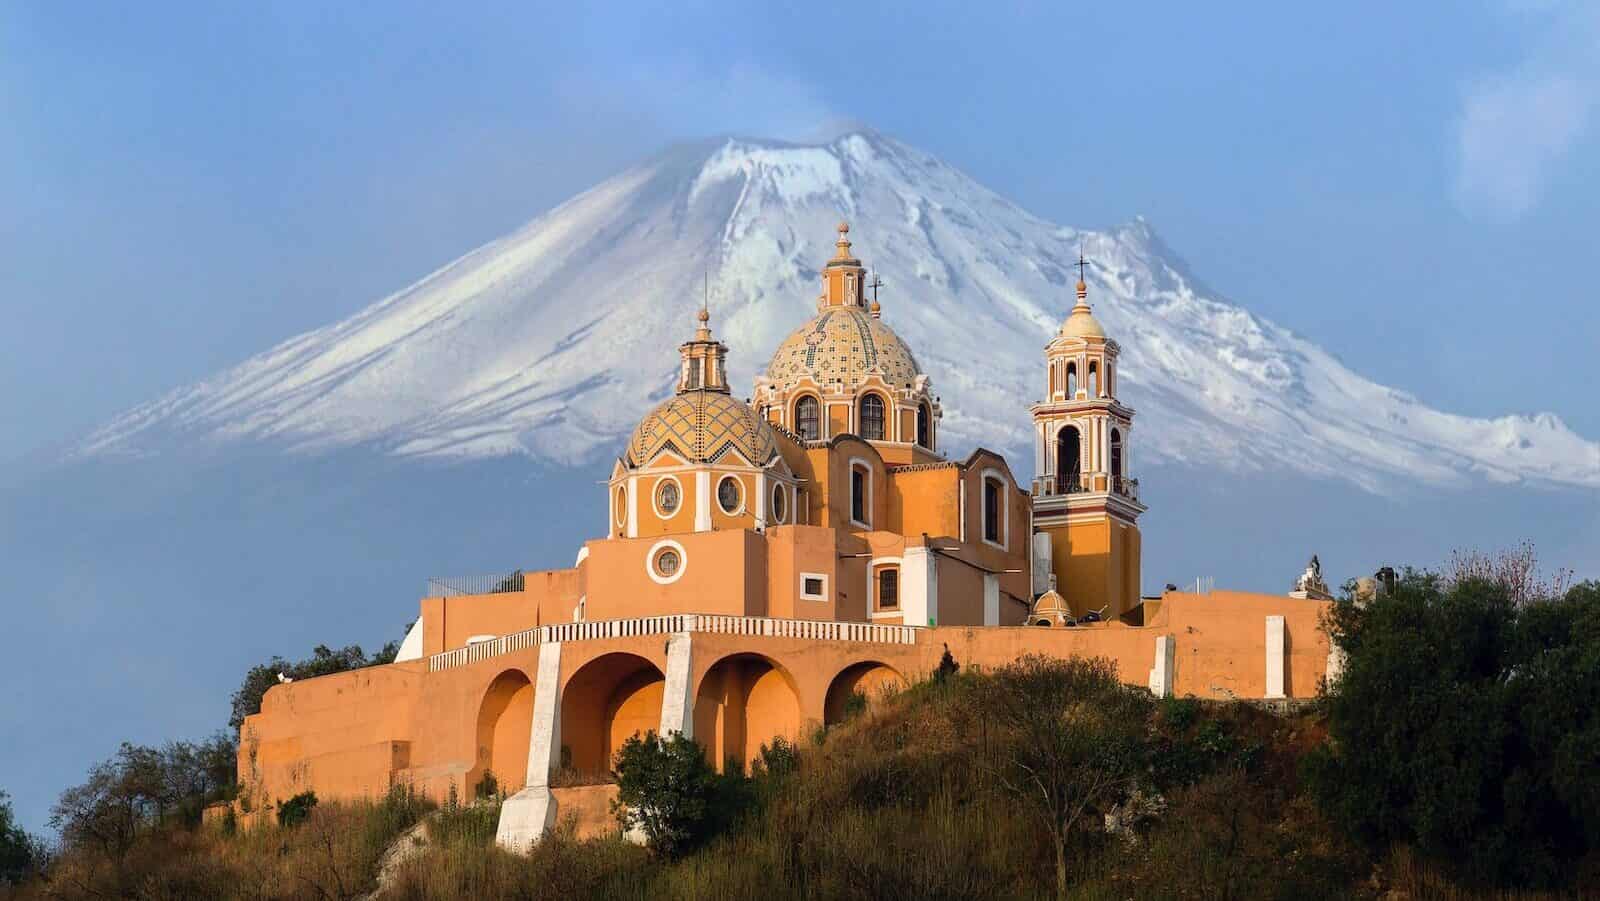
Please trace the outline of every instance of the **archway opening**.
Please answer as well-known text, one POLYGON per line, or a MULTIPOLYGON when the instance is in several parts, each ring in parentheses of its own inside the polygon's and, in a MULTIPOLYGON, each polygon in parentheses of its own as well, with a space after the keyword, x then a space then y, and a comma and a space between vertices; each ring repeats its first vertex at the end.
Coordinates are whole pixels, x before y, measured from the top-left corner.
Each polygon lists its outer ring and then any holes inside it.
POLYGON ((1081 439, 1079 431, 1075 426, 1067 425, 1058 432, 1057 441, 1057 483, 1058 493, 1075 493, 1081 489, 1081 439))
POLYGON ((493 773, 496 789, 509 794, 519 790, 526 782, 526 770, 531 732, 534 687, 528 676, 517 670, 509 670, 502 673, 491 682, 480 703, 475 730, 475 757, 473 766, 467 773, 467 783, 463 788, 469 798, 484 778, 485 772, 493 773))
POLYGON ((659 729, 665 680, 661 670, 648 660, 633 654, 619 652, 604 655, 586 663, 568 680, 561 699, 561 765, 576 782, 598 782, 607 780, 622 744, 631 736, 659 729))
POLYGON ((824 723, 830 726, 845 720, 855 713, 863 702, 870 704, 907 687, 904 678, 890 666, 876 661, 864 661, 845 668, 830 683, 824 705, 824 723))
POLYGON ((724 771, 730 762, 746 770, 759 756, 761 746, 780 736, 793 742, 799 735, 799 709, 798 696, 792 678, 769 658, 755 654, 736 654, 718 661, 702 679, 696 695, 694 715, 694 736, 704 748, 711 764, 724 771))

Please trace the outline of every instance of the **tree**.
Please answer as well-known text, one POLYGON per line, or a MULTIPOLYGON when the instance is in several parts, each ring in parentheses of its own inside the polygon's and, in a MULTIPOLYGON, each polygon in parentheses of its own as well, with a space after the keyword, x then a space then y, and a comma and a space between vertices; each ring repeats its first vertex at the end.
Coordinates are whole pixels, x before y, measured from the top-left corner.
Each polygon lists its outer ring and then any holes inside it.
POLYGON ((297 661, 290 661, 276 655, 265 663, 254 666, 248 670, 240 687, 232 696, 229 727, 236 732, 241 728, 246 717, 260 712, 262 700, 267 690, 280 683, 279 674, 296 680, 337 673, 370 666, 392 663, 398 654, 400 643, 392 640, 369 658, 358 644, 334 650, 325 645, 316 645, 310 657, 297 661))
POLYGON ((624 829, 641 831, 652 849, 667 857, 677 857, 708 838, 713 817, 712 802, 718 783, 699 745, 677 732, 664 740, 652 731, 642 736, 631 736, 617 753, 616 768, 619 784, 619 795, 612 808, 624 829))
POLYGON ((1067 897, 1067 848, 1076 827, 1128 797, 1145 765, 1145 738, 1153 705, 1147 693, 1121 685, 1114 664, 1104 659, 1057 659, 1027 655, 995 672, 994 678, 978 682, 976 700, 989 725, 997 727, 999 742, 991 754, 991 772, 1000 786, 1014 796, 1050 837, 1054 850, 1058 899, 1067 897))
POLYGON ((1408 570, 1390 593, 1363 604, 1335 604, 1328 617, 1329 632, 1347 656, 1344 672, 1325 694, 1330 742, 1308 759, 1306 776, 1326 813, 1375 850, 1403 842, 1445 869, 1479 883, 1558 886, 1571 880, 1575 863, 1600 848, 1600 784, 1593 775, 1593 761, 1600 758, 1600 715, 1588 700, 1600 694, 1600 583, 1583 583, 1552 597, 1545 593, 1560 585, 1531 576, 1523 550, 1501 560, 1458 565, 1449 577, 1408 570))
POLYGON ((37 864, 35 841, 16 824, 8 793, 0 789, 0 886, 19 883, 31 873, 37 864))

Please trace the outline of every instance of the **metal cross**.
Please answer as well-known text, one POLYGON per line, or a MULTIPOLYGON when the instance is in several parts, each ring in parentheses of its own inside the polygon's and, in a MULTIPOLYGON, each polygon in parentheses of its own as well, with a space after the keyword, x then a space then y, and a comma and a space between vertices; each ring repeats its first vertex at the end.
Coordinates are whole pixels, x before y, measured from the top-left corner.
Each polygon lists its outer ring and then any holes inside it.
POLYGON ((1084 274, 1087 266, 1091 264, 1084 259, 1081 246, 1080 247, 1079 261, 1075 265, 1080 269, 1080 277, 1079 281, 1084 281, 1084 274))
POLYGON ((876 303, 878 299, 878 289, 885 284, 874 270, 872 274, 872 280, 865 285, 873 289, 873 302, 876 303))

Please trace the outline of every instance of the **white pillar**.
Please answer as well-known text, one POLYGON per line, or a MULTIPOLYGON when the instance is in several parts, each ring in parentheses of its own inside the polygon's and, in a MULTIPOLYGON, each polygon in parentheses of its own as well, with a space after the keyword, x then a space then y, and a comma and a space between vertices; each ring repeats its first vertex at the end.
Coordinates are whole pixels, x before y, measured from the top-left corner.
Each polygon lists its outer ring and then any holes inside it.
POLYGON ((549 777, 560 746, 560 708, 559 687, 561 644, 553 641, 540 646, 527 767, 527 786, 503 803, 497 827, 496 844, 514 852, 525 852, 557 823, 557 803, 549 788, 549 777))
POLYGON ((756 529, 760 530, 765 528, 767 524, 767 499, 768 483, 764 473, 757 473, 755 483, 755 502, 752 507, 754 513, 756 529))
POLYGON ((904 612, 904 624, 914 626, 937 625, 938 608, 937 559, 935 553, 924 547, 906 547, 902 555, 901 572, 902 603, 904 612))
POLYGON ((984 601, 983 626, 999 626, 1000 597, 998 573, 985 573, 983 577, 983 597, 984 601))
POLYGON ((693 738, 693 686, 691 682, 691 632, 681 632, 670 635, 667 642, 667 666, 658 734, 665 738, 678 731, 688 738, 693 738))
MULTIPOLYGON (((1036 596, 1042 594, 1049 589, 1049 578, 1053 571, 1053 551, 1052 536, 1046 532, 1037 532, 1032 536, 1033 550, 1031 565, 1031 578, 1032 594, 1036 596)), ((1058 591, 1065 590, 1065 586, 1058 586, 1058 591)))
POLYGON ((1175 653, 1175 638, 1169 634, 1155 638, 1155 659, 1153 668, 1149 672, 1149 687, 1153 695, 1158 698, 1165 698, 1173 696, 1173 688, 1175 653))
POLYGON ((630 538, 637 537, 638 533, 638 493, 639 479, 635 477, 629 477, 627 485, 627 496, 626 501, 627 507, 626 536, 630 538))
POLYGON ((1327 686, 1331 688, 1336 684, 1341 676, 1346 664, 1347 658, 1345 651, 1334 641, 1330 637, 1330 647, 1326 662, 1324 680, 1327 686))
POLYGON ((1266 684, 1265 697, 1271 699, 1280 699, 1285 697, 1286 633, 1285 619, 1282 615, 1266 616, 1266 684))
POLYGON ((711 473, 705 470, 695 472, 696 496, 695 531, 700 532, 710 531, 712 527, 712 509, 711 473))

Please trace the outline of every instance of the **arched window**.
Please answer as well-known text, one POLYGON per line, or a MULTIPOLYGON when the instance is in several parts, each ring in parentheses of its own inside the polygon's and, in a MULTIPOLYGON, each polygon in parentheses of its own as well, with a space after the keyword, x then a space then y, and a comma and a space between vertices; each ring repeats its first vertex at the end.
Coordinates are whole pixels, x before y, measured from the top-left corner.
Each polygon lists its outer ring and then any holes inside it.
POLYGON ((1074 493, 1081 489, 1081 439, 1079 431, 1075 426, 1067 425, 1059 431, 1057 441, 1057 485, 1059 493, 1074 493))
POLYGON ((1047 399, 1053 397, 1057 389, 1057 365, 1055 361, 1051 361, 1048 366, 1047 399))
POLYGON ((916 417, 916 443, 920 446, 931 449, 930 418, 930 410, 926 404, 922 404, 917 408, 916 417))
POLYGON ((820 438, 820 414, 819 401, 813 396, 807 395, 802 397, 796 402, 795 411, 796 432, 802 439, 811 440, 816 440, 820 438))
POLYGON ((983 482, 983 535, 985 540, 999 545, 1003 540, 1003 530, 1002 523, 1003 507, 1001 495, 1004 486, 999 480, 992 478, 985 478, 983 482))
POLYGON ((1068 362, 1066 368, 1066 394, 1069 399, 1075 397, 1077 392, 1077 371, 1075 362, 1068 362))
POLYGON ((1122 437, 1119 429, 1112 428, 1110 432, 1110 461, 1111 473, 1114 483, 1120 483, 1123 473, 1123 456, 1122 437))
POLYGON ((862 397, 860 404, 860 436, 869 440, 885 440, 885 417, 884 402, 878 394, 867 394, 862 397))
POLYGON ((1099 397, 1099 374, 1097 362, 1092 360, 1088 364, 1088 369, 1089 393, 1090 397, 1099 397))
POLYGON ((691 358, 688 362, 687 382, 685 386, 689 389, 698 389, 701 385, 701 361, 691 358))
POLYGON ((850 471, 851 509, 851 517, 854 522, 866 525, 871 524, 868 518, 869 500, 869 487, 868 482, 870 475, 867 469, 860 466, 852 466, 850 471))

